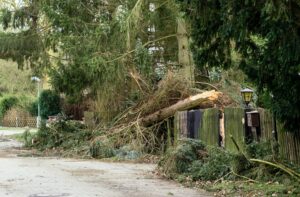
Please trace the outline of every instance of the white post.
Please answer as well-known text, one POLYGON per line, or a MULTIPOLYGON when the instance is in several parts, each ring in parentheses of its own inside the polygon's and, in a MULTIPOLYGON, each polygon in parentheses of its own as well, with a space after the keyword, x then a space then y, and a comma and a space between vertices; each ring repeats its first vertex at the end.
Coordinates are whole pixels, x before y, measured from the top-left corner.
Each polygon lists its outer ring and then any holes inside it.
POLYGON ((41 124, 41 120, 40 109, 40 87, 41 89, 40 84, 41 81, 40 78, 39 78, 35 76, 34 76, 30 78, 32 79, 30 80, 37 82, 37 87, 38 91, 37 95, 38 99, 38 111, 37 122, 36 126, 37 124, 37 128, 40 128, 41 124))
POLYGON ((40 81, 37 81, 38 91, 38 96, 37 94, 38 98, 38 111, 37 124, 37 128, 40 128, 41 124, 41 120, 40 109, 40 81))

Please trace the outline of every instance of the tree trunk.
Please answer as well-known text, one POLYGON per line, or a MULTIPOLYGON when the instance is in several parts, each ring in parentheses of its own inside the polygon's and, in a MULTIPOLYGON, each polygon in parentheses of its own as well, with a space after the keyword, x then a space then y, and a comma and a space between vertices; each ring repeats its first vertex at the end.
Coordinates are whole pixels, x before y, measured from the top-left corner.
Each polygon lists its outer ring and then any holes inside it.
POLYGON ((199 94, 190 97, 178 102, 175 104, 169 107, 160 110, 152 114, 145 117, 140 120, 140 124, 144 126, 148 126, 156 122, 162 121, 163 120, 172 116, 178 111, 182 111, 194 108, 204 108, 213 107, 214 105, 222 94, 221 92, 217 92, 213 90, 214 91, 209 91, 199 94))
POLYGON ((186 22, 183 18, 178 18, 177 21, 177 28, 178 52, 178 61, 181 66, 182 66, 178 74, 182 76, 192 83, 193 84, 195 80, 194 79, 194 74, 195 67, 191 51, 189 47, 189 40, 187 31, 186 22))

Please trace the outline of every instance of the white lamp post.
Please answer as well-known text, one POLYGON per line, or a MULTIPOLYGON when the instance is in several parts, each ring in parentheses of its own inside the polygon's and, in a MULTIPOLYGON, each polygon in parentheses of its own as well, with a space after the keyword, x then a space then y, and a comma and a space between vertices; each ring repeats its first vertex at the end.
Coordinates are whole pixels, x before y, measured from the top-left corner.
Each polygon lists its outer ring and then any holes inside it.
POLYGON ((37 124, 37 128, 39 128, 41 124, 40 108, 40 85, 41 79, 35 76, 34 76, 30 78, 32 79, 30 80, 37 82, 37 87, 38 91, 37 95, 38 99, 38 109, 37 124))

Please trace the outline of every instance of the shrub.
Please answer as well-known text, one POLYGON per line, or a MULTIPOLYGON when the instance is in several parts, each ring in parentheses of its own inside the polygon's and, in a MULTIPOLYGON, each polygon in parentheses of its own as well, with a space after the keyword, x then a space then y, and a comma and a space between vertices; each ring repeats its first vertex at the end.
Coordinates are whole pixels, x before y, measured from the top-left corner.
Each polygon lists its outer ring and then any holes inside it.
POLYGON ((49 90, 45 90, 41 92, 40 98, 41 116, 43 119, 47 119, 49 115, 50 116, 55 115, 61 112, 60 102, 60 98, 58 94, 53 91, 49 90))
POLYGON ((37 101, 33 101, 32 104, 31 102, 27 108, 27 111, 33 116, 38 116, 38 100, 35 100, 37 101))
POLYGON ((7 96, 3 97, 0 101, 0 117, 3 117, 5 113, 13 107, 17 105, 19 101, 17 97, 13 96, 7 96))
POLYGON ((202 157, 203 153, 202 155, 196 153, 202 153, 206 152, 204 144, 201 141, 192 139, 188 139, 186 140, 182 140, 180 141, 178 146, 174 148, 170 148, 166 153, 164 157, 160 160, 159 165, 162 169, 165 174, 171 177, 172 177, 178 173, 183 173, 188 172, 188 170, 191 164, 196 160, 201 157, 202 157))
POLYGON ((208 150, 208 156, 204 158, 201 160, 197 160, 192 163, 189 169, 189 173, 191 177, 195 180, 214 180, 218 179, 222 177, 231 171, 231 168, 232 154, 228 152, 223 149, 216 147, 209 147, 208 150))
POLYGON ((246 145, 246 147, 245 151, 248 156, 249 157, 251 158, 264 159, 264 158, 272 155, 272 151, 271 142, 269 141, 265 142, 254 142, 248 145, 246 145))
POLYGON ((37 142, 33 145, 38 148, 43 150, 51 148, 55 148, 70 149, 74 147, 80 146, 83 143, 85 143, 90 140, 91 136, 92 135, 90 131, 85 130, 85 126, 77 121, 73 121, 69 120, 71 121, 59 121, 49 125, 49 127, 46 127, 44 122, 41 126, 41 127, 36 134, 35 138, 35 142, 37 142))
POLYGON ((112 146, 112 142, 111 144, 108 139, 102 139, 100 140, 96 140, 91 144, 90 149, 90 155, 94 158, 102 159, 103 158, 109 158, 115 156, 115 151, 112 146))
POLYGON ((30 132, 30 130, 28 129, 26 129, 23 134, 22 136, 23 138, 25 148, 26 147, 32 147, 34 142, 35 134, 30 132))

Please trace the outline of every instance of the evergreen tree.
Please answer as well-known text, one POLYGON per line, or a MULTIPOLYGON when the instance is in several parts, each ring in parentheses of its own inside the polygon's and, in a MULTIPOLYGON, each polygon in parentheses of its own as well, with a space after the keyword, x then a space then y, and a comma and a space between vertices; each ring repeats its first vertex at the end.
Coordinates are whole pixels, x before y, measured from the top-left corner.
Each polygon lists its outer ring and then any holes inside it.
POLYGON ((101 100, 102 108, 118 112, 127 106, 128 100, 140 90, 133 77, 137 75, 154 87, 158 79, 163 72, 158 71, 158 68, 178 67, 177 18, 180 17, 177 4, 170 0, 140 0, 126 1, 112 0, 108 1, 104 0, 70 0, 66 1, 56 0, 47 0, 43 1, 26 1, 26 5, 16 9, 10 7, 2 10, 1 20, 3 27, 10 31, 0 34, 0 39, 3 43, 0 58, 10 58, 18 62, 21 66, 28 63, 39 68, 47 66, 53 88, 58 91, 66 94, 71 102, 80 102, 86 93, 94 99, 101 100))
POLYGON ((266 1, 252 0, 248 1, 222 0, 179 0, 182 4, 184 10, 192 25, 192 34, 193 42, 192 46, 194 58, 196 63, 200 68, 204 66, 229 68, 232 64, 232 51, 237 52, 241 59, 238 63, 240 67, 258 87, 261 94, 268 95, 272 95, 272 108, 278 118, 284 123, 286 128, 290 131, 299 131, 300 125, 300 42, 300 4, 298 0, 284 0, 266 1))

